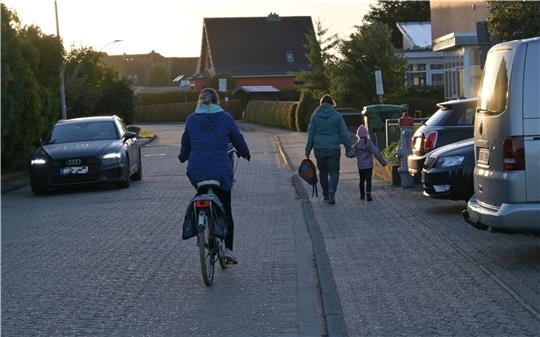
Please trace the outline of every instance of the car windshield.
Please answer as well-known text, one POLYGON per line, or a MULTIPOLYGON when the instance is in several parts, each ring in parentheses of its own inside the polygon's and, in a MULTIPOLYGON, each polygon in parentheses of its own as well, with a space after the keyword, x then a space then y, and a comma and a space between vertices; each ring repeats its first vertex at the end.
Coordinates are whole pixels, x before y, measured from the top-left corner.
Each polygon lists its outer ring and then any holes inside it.
POLYGON ((112 121, 105 121, 103 122, 86 122, 62 124, 55 126, 50 135, 47 142, 48 144, 57 143, 61 143, 85 141, 106 140, 115 139, 119 138, 115 125, 112 121))

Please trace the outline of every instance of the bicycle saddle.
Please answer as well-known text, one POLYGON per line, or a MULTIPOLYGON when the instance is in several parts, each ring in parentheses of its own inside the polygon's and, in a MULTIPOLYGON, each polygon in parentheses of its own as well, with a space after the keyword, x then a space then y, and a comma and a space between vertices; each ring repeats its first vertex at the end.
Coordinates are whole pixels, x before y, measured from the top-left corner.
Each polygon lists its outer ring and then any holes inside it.
POLYGON ((216 180, 205 180, 198 183, 197 182, 197 187, 198 189, 204 186, 211 186, 220 188, 220 182, 216 180))

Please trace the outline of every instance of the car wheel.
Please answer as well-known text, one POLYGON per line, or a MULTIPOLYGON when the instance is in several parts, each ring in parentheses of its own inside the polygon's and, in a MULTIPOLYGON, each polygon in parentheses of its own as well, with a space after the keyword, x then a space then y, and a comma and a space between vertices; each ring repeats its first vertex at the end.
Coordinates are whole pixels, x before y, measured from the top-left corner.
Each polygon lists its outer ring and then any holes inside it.
POLYGON ((139 159, 137 167, 137 172, 132 175, 131 178, 132 180, 137 181, 141 180, 142 178, 142 163, 140 149, 139 151, 139 159))
POLYGON ((47 190, 47 189, 43 187, 39 187, 34 184, 31 183, 31 189, 34 196, 43 195, 47 190))
POLYGON ((130 164, 129 159, 127 156, 124 163, 124 172, 122 181, 118 184, 120 188, 126 188, 130 186, 130 164))

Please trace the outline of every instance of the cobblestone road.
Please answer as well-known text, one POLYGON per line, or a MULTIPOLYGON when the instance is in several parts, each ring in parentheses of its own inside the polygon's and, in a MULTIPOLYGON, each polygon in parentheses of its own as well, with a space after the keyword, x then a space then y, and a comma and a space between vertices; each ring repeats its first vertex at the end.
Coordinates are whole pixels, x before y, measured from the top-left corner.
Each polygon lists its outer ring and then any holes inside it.
POLYGON ((195 241, 181 241, 181 223, 185 208, 194 191, 184 174, 186 168, 177 161, 180 126, 146 126, 158 133, 159 139, 143 148, 143 180, 132 184, 129 189, 115 189, 107 186, 57 192, 41 197, 32 197, 29 187, 2 196, 2 336, 319 336, 324 333, 310 241, 299 208, 299 201, 290 183, 290 174, 281 166, 269 135, 251 132, 245 133, 252 152, 252 162, 240 161, 237 172, 238 182, 233 192, 233 210, 236 222, 235 251, 241 263, 225 271, 216 270, 216 284, 210 288, 205 287, 201 278, 195 241))
MULTIPOLYGON (((26 188, 4 195, 2 199, 2 336, 74 336, 146 335, 157 336, 319 336, 325 334, 310 237, 306 231, 299 198, 291 185, 290 174, 281 166, 270 137, 277 134, 294 165, 303 157, 305 134, 244 125, 253 131, 246 133, 253 157, 252 162, 241 161, 237 170, 238 182, 232 195, 237 229, 236 251, 241 264, 224 272, 217 270, 215 287, 207 288, 202 284, 194 242, 180 240, 180 224, 185 206, 194 192, 176 159, 180 128, 172 126, 152 126, 160 136, 159 140, 144 148, 144 178, 127 189, 101 187, 75 191, 64 191, 37 198, 26 188)), ((309 202, 324 240, 348 335, 357 336, 540 336, 540 238, 494 234, 476 230, 465 223, 459 214, 465 203, 432 199, 422 196, 418 188, 404 190, 374 180, 373 203, 361 202, 358 196, 358 174, 353 160, 343 159, 336 207, 315 199, 309 202)))

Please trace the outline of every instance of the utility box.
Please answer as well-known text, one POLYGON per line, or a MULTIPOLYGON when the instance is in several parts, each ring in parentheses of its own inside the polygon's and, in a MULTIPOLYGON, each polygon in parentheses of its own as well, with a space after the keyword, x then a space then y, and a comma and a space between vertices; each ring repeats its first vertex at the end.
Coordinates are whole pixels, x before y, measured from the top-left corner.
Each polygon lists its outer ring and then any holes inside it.
POLYGON ((396 119, 402 116, 403 112, 407 112, 407 107, 402 105, 380 104, 363 106, 362 114, 365 127, 368 129, 370 136, 375 145, 381 150, 385 148, 386 144, 385 121, 388 119, 396 119))

